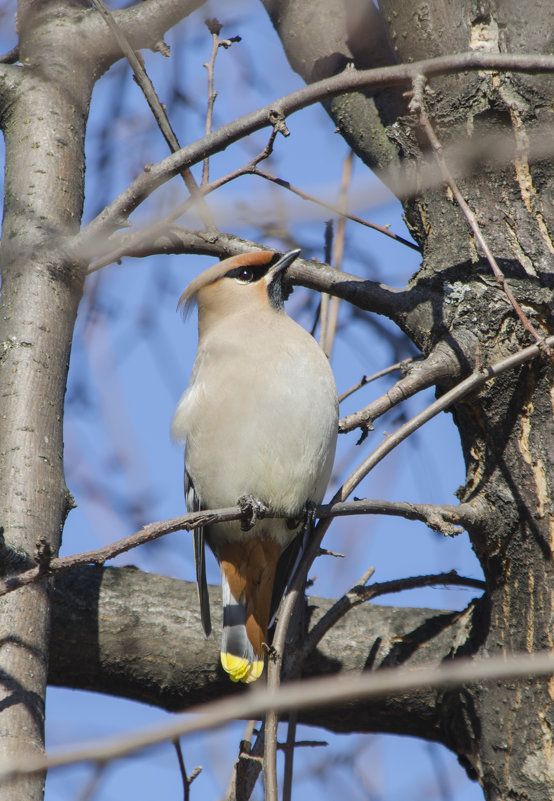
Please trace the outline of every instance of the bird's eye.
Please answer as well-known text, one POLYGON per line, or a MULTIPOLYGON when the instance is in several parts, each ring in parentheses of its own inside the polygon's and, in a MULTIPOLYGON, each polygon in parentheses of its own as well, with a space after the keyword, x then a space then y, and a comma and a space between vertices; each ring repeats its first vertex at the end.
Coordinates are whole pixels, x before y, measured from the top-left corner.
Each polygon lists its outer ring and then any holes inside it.
POLYGON ((254 279, 254 274, 252 269, 245 267, 239 269, 236 276, 236 280, 240 283, 245 284, 252 282, 254 279))

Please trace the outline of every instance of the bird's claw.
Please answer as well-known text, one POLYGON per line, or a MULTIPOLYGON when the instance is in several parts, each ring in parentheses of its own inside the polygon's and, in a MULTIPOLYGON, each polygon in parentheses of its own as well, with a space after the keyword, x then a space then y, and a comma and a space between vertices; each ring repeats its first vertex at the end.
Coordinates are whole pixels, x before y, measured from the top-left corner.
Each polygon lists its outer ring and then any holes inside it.
POLYGON ((263 518, 270 510, 258 499, 250 495, 244 495, 239 498, 237 502, 241 509, 242 514, 241 521, 241 531, 246 532, 252 529, 257 520, 263 518))
POLYGON ((289 529, 297 529, 301 524, 302 528, 302 533, 310 531, 313 527, 316 516, 317 505, 308 499, 301 513, 297 518, 288 518, 286 522, 289 529))
POLYGON ((303 531, 310 531, 314 527, 314 523, 316 518, 316 514, 317 506, 313 501, 308 500, 304 508, 303 531))

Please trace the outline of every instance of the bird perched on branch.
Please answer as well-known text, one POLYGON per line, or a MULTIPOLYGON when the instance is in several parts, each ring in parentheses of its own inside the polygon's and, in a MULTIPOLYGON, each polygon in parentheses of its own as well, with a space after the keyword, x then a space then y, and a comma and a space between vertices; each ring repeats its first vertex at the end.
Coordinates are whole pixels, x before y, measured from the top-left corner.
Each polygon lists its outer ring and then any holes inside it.
POLYGON ((337 438, 338 409, 336 387, 327 358, 314 339, 284 312, 283 274, 301 251, 295 250, 281 256, 271 251, 254 252, 229 258, 203 272, 189 284, 178 303, 186 310, 196 301, 198 308, 198 349, 190 383, 178 405, 172 423, 172 436, 185 444, 185 496, 189 511, 227 507, 242 503, 254 512, 249 530, 239 521, 211 524, 194 531, 196 569, 202 621, 206 636, 211 630, 204 550, 207 542, 219 562, 222 575, 223 619, 221 663, 233 681, 252 682, 262 674, 269 622, 290 579, 307 510, 322 501, 330 477, 337 438), (264 507, 282 518, 263 518, 255 513, 264 507))

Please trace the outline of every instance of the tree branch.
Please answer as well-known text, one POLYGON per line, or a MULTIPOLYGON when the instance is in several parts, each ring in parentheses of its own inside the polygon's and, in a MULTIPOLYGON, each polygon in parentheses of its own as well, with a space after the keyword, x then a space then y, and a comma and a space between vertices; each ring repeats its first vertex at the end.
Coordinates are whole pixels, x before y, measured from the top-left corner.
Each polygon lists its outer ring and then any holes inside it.
POLYGON ((397 381, 386 393, 374 400, 366 407, 341 419, 339 423, 339 433, 347 433, 358 427, 362 428, 362 435, 372 428, 372 422, 398 404, 417 393, 429 387, 447 379, 452 380, 460 377, 462 369, 458 359, 452 349, 447 343, 440 341, 430 355, 410 368, 407 375, 397 381))
MULTIPOLYGON (((133 567, 117 568, 82 567, 56 578, 53 593, 52 640, 49 679, 51 684, 112 693, 162 707, 170 711, 184 710, 202 700, 240 693, 242 689, 230 683, 220 665, 218 636, 205 637, 202 631, 195 584, 139 571, 133 567)), ((365 669, 378 670, 388 665, 436 665, 463 646, 476 624, 473 605, 461 613, 422 609, 383 607, 370 604, 357 607, 333 626, 303 665, 302 676, 318 676, 345 671, 351 675, 365 669)), ((338 731, 396 731, 442 740, 440 713, 434 693, 428 689, 417 696, 408 695, 402 699, 385 699, 376 704, 309 714, 310 722, 338 731)), ((306 614, 309 629, 313 629, 336 601, 308 597, 306 614)), ((215 633, 221 630, 221 588, 210 587, 215 633)), ((302 714, 300 720, 305 723, 309 718, 302 714)))
MULTIPOLYGON (((162 39, 166 31, 204 4, 205 0, 145 0, 127 8, 113 11, 113 16, 118 27, 122 31, 135 51, 146 48, 167 54, 168 50, 162 39)), ((81 23, 85 29, 90 43, 90 51, 97 67, 101 64, 103 71, 122 57, 121 47, 114 36, 107 35, 104 21, 91 12, 81 23)))
MULTIPOLYGON (((227 683, 219 687, 240 695, 173 720, 171 724, 131 736, 123 741, 104 743, 91 750, 61 753, 49 761, 48 766, 89 759, 121 756, 148 744, 174 738, 193 731, 204 730, 240 717, 257 718, 272 706, 282 712, 295 707, 303 719, 343 722, 354 713, 357 721, 352 730, 362 730, 368 723, 369 705, 360 700, 374 697, 373 707, 390 712, 388 732, 402 720, 403 733, 410 733, 416 716, 429 737, 441 740, 435 690, 440 687, 455 687, 464 682, 553 673, 553 660, 550 653, 507 659, 503 656, 475 662, 460 659, 440 668, 431 667, 456 650, 471 632, 472 606, 463 613, 438 613, 424 610, 359 607, 335 629, 336 659, 345 661, 358 649, 356 660, 361 668, 371 665, 373 670, 358 676, 349 671, 342 679, 336 676, 324 682, 289 684, 272 696, 263 688, 244 693, 227 683), (378 670, 388 664, 419 664, 432 654, 423 670, 378 670), (355 618, 363 632, 348 640, 344 626, 355 618), (304 713, 322 706, 334 705, 335 712, 304 713), (391 639, 390 621, 396 619, 399 637, 391 639), (431 716, 421 716, 425 703, 431 716), (355 711, 349 710, 349 701, 355 701, 355 711)), ((183 603, 194 598, 194 588, 189 584, 189 598, 184 583, 129 569, 91 569, 82 570, 73 588, 59 585, 55 595, 54 648, 52 654, 52 678, 61 666, 58 650, 66 637, 67 668, 73 667, 73 678, 88 679, 91 688, 100 657, 104 660, 103 671, 112 671, 102 689, 107 692, 117 684, 119 694, 129 694, 132 674, 142 665, 149 676, 146 681, 133 686, 145 701, 157 678, 161 680, 154 701, 168 707, 170 692, 180 709, 210 695, 208 674, 216 684, 217 645, 213 641, 197 648, 189 637, 191 613, 183 603), (96 653, 94 659, 84 643, 87 630, 96 653), (145 651, 141 654, 137 646, 138 637, 144 637, 145 651), (138 600, 140 608, 141 627, 136 626, 138 600), (159 656, 153 664, 151 658, 153 647, 159 656), (77 635, 78 648, 69 640, 77 635), (155 627, 156 635, 152 641, 150 628, 155 627), (71 607, 60 608, 62 599, 71 607), (177 620, 179 607, 184 619, 177 620)), ((23 765, 11 765, 12 770, 36 770, 45 767, 43 760, 23 765)), ((321 673, 329 669, 329 663, 319 651, 315 660, 321 673)), ((372 727, 381 727, 382 717, 374 717, 372 727)), ((196 613, 197 643, 202 639, 196 613)))
MULTIPOLYGON (((159 99, 153 84, 145 69, 143 64, 131 46, 125 34, 120 28, 113 15, 107 8, 102 0, 90 0, 105 21, 115 38, 123 54, 133 70, 136 81, 140 88, 171 152, 177 152, 180 148, 180 144, 174 132, 166 112, 159 99)), ((213 218, 201 192, 190 170, 186 168, 181 171, 182 177, 203 222, 207 229, 215 228, 213 218)))
POLYGON ((82 257, 89 258, 95 251, 95 242, 101 241, 126 223, 129 216, 152 192, 179 172, 226 148, 231 144, 269 125, 273 125, 276 117, 285 118, 296 111, 323 99, 347 92, 375 87, 386 87, 410 82, 419 74, 427 76, 472 70, 505 70, 532 73, 549 72, 554 71, 554 56, 494 55, 474 52, 441 57, 408 64, 363 71, 346 70, 337 76, 307 86, 234 121, 155 164, 150 165, 73 240, 73 247, 82 257))

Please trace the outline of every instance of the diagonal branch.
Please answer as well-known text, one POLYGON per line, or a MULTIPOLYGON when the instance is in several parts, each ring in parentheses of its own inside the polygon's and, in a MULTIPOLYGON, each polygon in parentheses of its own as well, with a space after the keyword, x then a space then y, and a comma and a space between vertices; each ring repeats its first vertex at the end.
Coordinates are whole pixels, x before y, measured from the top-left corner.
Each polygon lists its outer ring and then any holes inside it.
POLYGON ((410 104, 410 110, 419 114, 419 122, 429 141, 445 183, 449 187, 465 217, 476 239, 480 245, 495 277, 524 327, 538 343, 542 350, 554 364, 554 353, 546 344, 544 337, 538 333, 525 314, 512 292, 503 273, 490 249, 478 223, 474 213, 463 196, 445 160, 442 146, 429 119, 423 98, 426 82, 425 75, 418 75, 413 79, 412 86, 413 95, 410 104))
MULTIPOLYGON (((161 103, 141 60, 131 46, 125 34, 117 23, 113 15, 105 5, 103 0, 90 0, 101 15, 112 32, 125 56, 133 70, 136 81, 140 88, 172 153, 178 151, 181 147, 164 108, 161 103)), ((189 168, 184 168, 181 173, 186 186, 189 191, 201 218, 207 229, 215 228, 214 220, 201 192, 189 168)))
POLYGON ((268 172, 255 168, 248 171, 250 174, 261 177, 282 187, 302 198, 329 210, 343 218, 347 219, 379 232, 406 246, 419 252, 421 249, 418 245, 389 230, 387 226, 382 226, 350 213, 316 197, 295 186, 288 181, 274 176, 268 172))
POLYGON ((464 586, 485 590, 487 584, 481 580, 460 576, 453 570, 446 573, 418 576, 375 583, 365 586, 374 571, 372 567, 355 585, 336 602, 309 632, 306 636, 302 648, 302 658, 306 659, 317 646, 326 633, 349 611, 359 605, 379 596, 418 588, 441 585, 464 586))
POLYGON ((224 126, 208 136, 187 146, 156 164, 148 165, 140 175, 79 234, 74 238, 72 244, 82 258, 94 253, 96 243, 126 224, 129 215, 161 185, 186 168, 224 149, 235 142, 269 125, 274 125, 276 118, 282 119, 307 106, 332 96, 373 87, 386 87, 411 82, 419 73, 428 76, 473 70, 504 70, 533 73, 554 71, 554 56, 537 56, 502 54, 493 55, 473 52, 440 57, 417 62, 363 71, 347 70, 336 76, 304 87, 224 126))
POLYGON ((447 344, 441 341, 424 360, 419 362, 410 369, 407 375, 400 379, 385 393, 371 402, 368 406, 343 418, 339 422, 339 433, 347 433, 358 427, 362 428, 362 439, 371 430, 373 421, 384 414, 398 404, 419 392, 443 380, 450 380, 460 377, 461 369, 459 362, 452 350, 447 344))

